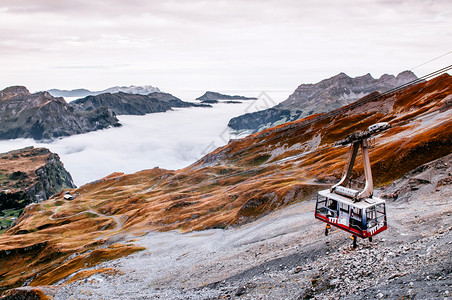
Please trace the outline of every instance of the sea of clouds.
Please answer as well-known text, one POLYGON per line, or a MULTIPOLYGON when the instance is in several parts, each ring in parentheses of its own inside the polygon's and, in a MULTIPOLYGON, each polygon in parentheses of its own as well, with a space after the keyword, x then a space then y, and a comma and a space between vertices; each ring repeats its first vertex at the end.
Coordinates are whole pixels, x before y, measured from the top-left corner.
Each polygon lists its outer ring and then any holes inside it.
POLYGON ((240 104, 228 104, 224 103, 214 104, 212 108, 180 108, 162 113, 156 113, 139 116, 122 115, 117 117, 123 126, 118 128, 112 128, 58 139, 51 142, 38 142, 31 139, 20 139, 0 141, 0 153, 31 146, 47 148, 59 155, 65 167, 71 174, 77 187, 116 172, 131 173, 146 169, 157 167, 168 169, 178 169, 188 166, 216 148, 227 144, 229 139, 239 137, 229 130, 227 124, 231 118, 246 113, 264 109, 270 107, 283 100, 289 93, 271 94, 260 94, 257 101, 250 100, 244 101, 240 104))

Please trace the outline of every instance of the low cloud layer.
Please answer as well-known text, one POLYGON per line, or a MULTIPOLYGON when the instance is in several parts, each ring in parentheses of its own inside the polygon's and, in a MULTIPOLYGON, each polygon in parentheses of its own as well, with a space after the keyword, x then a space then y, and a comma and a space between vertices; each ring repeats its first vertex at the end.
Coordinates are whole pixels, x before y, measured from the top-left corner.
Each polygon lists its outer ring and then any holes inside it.
MULTIPOLYGON (((187 108, 161 113, 150 114, 143 116, 119 116, 122 127, 103 130, 56 140, 52 143, 40 143, 27 139, 23 139, 0 141, 0 153, 29 146, 49 148, 53 152, 58 153, 66 168, 72 175, 77 186, 102 178, 114 172, 120 172, 131 173, 159 166, 168 169, 177 169, 186 167, 214 149, 227 143, 231 136, 226 126, 229 119, 242 113, 254 111, 273 104, 266 97, 256 102, 245 102, 241 104, 218 104, 211 108, 187 108)), ((284 99, 288 94, 284 92, 275 95, 275 103, 284 99)))

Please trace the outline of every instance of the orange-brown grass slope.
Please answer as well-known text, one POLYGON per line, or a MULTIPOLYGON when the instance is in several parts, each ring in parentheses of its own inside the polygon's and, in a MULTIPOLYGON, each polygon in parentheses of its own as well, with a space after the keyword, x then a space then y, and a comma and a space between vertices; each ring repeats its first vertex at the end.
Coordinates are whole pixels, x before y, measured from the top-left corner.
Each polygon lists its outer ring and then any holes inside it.
POLYGON ((33 148, 32 147, 0 154, 0 185, 2 190, 9 190, 9 192, 14 192, 21 191, 34 185, 37 181, 37 176, 35 172, 46 164, 51 153, 49 150, 42 148, 33 148), (12 175, 15 173, 21 174, 16 178, 12 175))
MULTIPOLYGON (((452 148, 452 112, 451 108, 452 79, 448 74, 384 97, 367 97, 334 112, 317 115, 275 127, 231 143, 214 151, 189 167, 175 171, 152 169, 128 175, 116 174, 71 191, 76 197, 73 201, 65 201, 60 194, 25 211, 17 225, 0 237, 0 283, 3 288, 16 286, 28 280, 32 285, 52 284, 89 266, 140 250, 131 244, 109 245, 109 239, 132 234, 143 234, 151 230, 175 230, 186 231, 228 227, 248 222, 286 205, 312 197, 317 190, 325 188, 339 177, 344 166, 348 149, 344 147, 332 147, 334 142, 380 121, 389 121, 393 127, 376 137, 376 145, 370 152, 375 182, 380 185, 388 183, 421 164, 449 154, 452 148)), ((353 173, 359 178, 363 177, 359 165, 353 173)), ((81 273, 74 278, 83 277, 81 273)))

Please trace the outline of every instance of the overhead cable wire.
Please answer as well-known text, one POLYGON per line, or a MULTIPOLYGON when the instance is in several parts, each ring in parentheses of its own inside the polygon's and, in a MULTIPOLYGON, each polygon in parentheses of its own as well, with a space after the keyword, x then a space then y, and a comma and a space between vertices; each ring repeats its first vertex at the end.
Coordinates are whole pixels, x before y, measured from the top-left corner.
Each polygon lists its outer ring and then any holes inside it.
POLYGON ((419 67, 427 64, 439 59, 452 53, 452 51, 450 51, 446 53, 432 59, 418 65, 414 67, 413 67, 410 69, 411 71, 419 67))

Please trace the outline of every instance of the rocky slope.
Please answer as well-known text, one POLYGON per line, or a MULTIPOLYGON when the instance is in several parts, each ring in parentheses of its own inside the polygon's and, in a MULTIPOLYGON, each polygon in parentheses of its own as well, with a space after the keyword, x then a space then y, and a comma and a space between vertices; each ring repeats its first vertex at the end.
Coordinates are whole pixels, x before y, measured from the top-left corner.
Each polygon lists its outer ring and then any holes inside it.
MULTIPOLYGON (((366 97, 333 112, 320 114, 265 130, 217 149, 191 166, 177 171, 154 169, 127 175, 117 173, 73 190, 74 200, 64 201, 62 192, 41 204, 27 207, 15 226, 0 237, 0 263, 1 285, 3 290, 23 285, 31 287, 53 285, 56 289, 61 283, 82 281, 61 289, 61 298, 69 296, 102 298, 107 290, 111 298, 150 297, 154 295, 170 299, 244 296, 251 290, 249 298, 270 297, 273 289, 283 292, 287 285, 289 293, 319 293, 319 298, 329 298, 331 293, 339 297, 345 290, 325 288, 336 275, 341 262, 349 259, 344 243, 350 244, 343 234, 334 234, 328 237, 330 244, 326 246, 321 238, 325 224, 314 220, 312 199, 317 190, 327 188, 340 177, 348 151, 346 147, 334 147, 334 142, 378 122, 390 122, 393 127, 375 137, 375 145, 370 151, 374 181, 377 186, 386 186, 422 165, 448 155, 452 152, 452 77, 446 74, 401 91, 379 97, 366 97), (289 276, 277 286, 264 284, 270 276, 289 276), (125 259, 106 262, 135 253, 136 261, 125 259), (327 255, 331 253, 343 253, 333 259, 327 255), (308 265, 317 273, 311 277, 308 265), (287 256, 287 263, 278 260, 287 256)), ((449 179, 432 175, 429 184, 446 197, 425 196, 404 200, 404 190, 390 189, 384 191, 390 199, 398 199, 391 208, 390 223, 393 227, 380 236, 392 241, 377 250, 400 244, 399 238, 409 234, 425 233, 425 241, 413 245, 413 257, 427 255, 421 251, 422 244, 440 259, 446 258, 442 246, 448 245, 450 235, 444 235, 445 239, 429 248, 439 231, 421 227, 429 220, 438 220, 438 225, 447 225, 451 204, 449 179), (407 217, 396 222, 395 217, 407 217)), ((421 175, 413 179, 409 192, 425 191, 421 175)), ((443 271, 432 257, 430 277, 443 271)), ((353 176, 359 181, 364 177, 359 162, 353 176)), ((48 293, 58 293, 54 288, 41 288, 48 293)), ((413 234, 413 238, 401 240, 408 243, 420 238, 413 234)), ((364 249, 359 263, 367 263, 364 249)), ((401 268, 405 259, 395 257, 401 268)), ((355 280, 353 275, 343 273, 346 278, 355 280)), ((375 278, 364 274, 369 283, 375 278)), ((400 255, 407 254, 401 248, 400 255)))
POLYGON ((384 74, 379 79, 375 79, 369 74, 363 76, 352 78, 343 73, 341 73, 335 76, 315 84, 303 84, 299 86, 289 98, 272 108, 236 117, 230 120, 228 126, 236 130, 249 130, 254 132, 290 121, 294 121, 313 114, 321 113, 331 111, 351 103, 373 92, 384 92, 414 80, 418 78, 411 71, 405 71, 396 76, 384 74))
POLYGON ((0 92, 0 139, 31 138, 38 140, 49 139, 83 133, 106 128, 112 126, 120 126, 119 121, 111 111, 104 107, 88 112, 81 113, 77 111, 72 107, 62 98, 56 98, 45 92, 41 92, 32 94, 24 87, 11 87, 0 92))
POLYGON ((150 85, 140 86, 132 86, 134 85, 128 87, 124 86, 121 87, 117 86, 113 87, 100 91, 92 91, 85 89, 66 90, 52 89, 47 91, 53 96, 56 97, 84 97, 92 95, 97 95, 105 93, 116 93, 121 92, 125 93, 146 95, 150 93, 159 92, 161 91, 157 88, 150 85))
POLYGON ((28 203, 44 201, 54 194, 68 188, 76 188, 70 175, 65 169, 58 155, 49 151, 48 149, 30 147, 22 149, 0 154, 0 210, 24 208, 28 203))
POLYGON ((84 98, 75 100, 70 103, 70 105, 79 111, 91 111, 103 107, 107 107, 113 111, 116 115, 143 115, 149 113, 164 112, 171 109, 171 107, 168 103, 160 101, 154 98, 150 98, 146 95, 130 94, 120 92, 114 94, 106 93, 94 96, 88 96, 84 98))
POLYGON ((235 95, 231 96, 232 95, 227 95, 215 92, 207 91, 205 94, 195 99, 197 100, 204 101, 208 101, 227 100, 255 100, 256 98, 251 97, 247 97, 235 95))
POLYGON ((8 87, 1 91, 0 92, 0 101, 5 101, 16 96, 27 96, 30 94, 28 90, 25 88, 21 86, 10 86, 12 87, 8 87))
POLYGON ((116 115, 142 115, 150 113, 163 112, 169 110, 173 107, 195 107, 193 106, 209 107, 208 105, 196 104, 188 102, 185 102, 176 97, 167 93, 155 92, 148 95, 133 94, 127 93, 119 92, 113 94, 109 93, 105 93, 93 96, 88 96, 84 98, 75 100, 70 103, 71 106, 80 111, 91 111, 103 107, 107 107, 113 111, 116 115))
POLYGON ((372 242, 360 241, 358 249, 352 249, 348 234, 334 228, 328 237, 323 236, 324 224, 313 219, 313 212, 315 203, 313 199, 284 208, 245 226, 227 230, 214 229, 198 232, 179 234, 172 232, 154 232, 138 237, 127 237, 123 239, 147 248, 139 253, 112 261, 107 261, 79 273, 60 286, 33 288, 29 287, 10 291, 12 295, 47 295, 57 299, 91 299, 95 298, 126 299, 326 299, 441 299, 448 298, 452 284, 450 252, 452 248, 452 225, 450 221, 452 214, 452 185, 443 183, 452 175, 452 157, 449 155, 418 168, 392 184, 376 191, 379 195, 385 193, 398 194, 399 198, 387 200, 389 229, 378 235, 372 242), (413 178, 429 178, 430 183, 424 183, 412 190, 405 188, 413 178))
POLYGON ((452 249, 452 186, 450 181, 452 169, 452 154, 416 168, 392 184, 376 191, 377 194, 389 193, 398 195, 398 199, 389 199, 387 204, 389 223, 389 229, 375 237, 374 242, 360 241, 358 249, 352 249, 348 234, 336 229, 326 238, 323 234, 324 224, 313 219, 315 201, 312 199, 269 215, 253 223, 234 230, 209 230, 202 233, 179 235, 167 233, 154 233, 138 238, 137 244, 145 246, 147 250, 118 261, 102 263, 99 267, 121 270, 123 275, 98 274, 85 281, 74 282, 64 286, 54 294, 55 299, 66 299, 78 294, 83 299, 107 297, 126 298, 133 293, 136 297, 172 299, 404 299, 442 299, 448 297, 452 281, 452 259, 449 254, 452 249), (429 178, 428 182, 413 186, 412 181, 419 178, 429 178))

